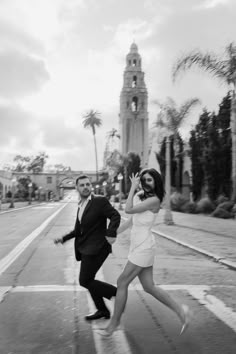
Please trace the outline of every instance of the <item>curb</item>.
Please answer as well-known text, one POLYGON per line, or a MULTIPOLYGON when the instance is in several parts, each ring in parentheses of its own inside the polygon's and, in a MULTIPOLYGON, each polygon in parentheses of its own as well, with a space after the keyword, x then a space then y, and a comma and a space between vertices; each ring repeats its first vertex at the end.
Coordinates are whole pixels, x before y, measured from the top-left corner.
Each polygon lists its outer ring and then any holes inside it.
POLYGON ((221 264, 224 265, 233 270, 236 270, 236 263, 219 256, 219 255, 206 251, 200 248, 196 247, 184 242, 165 234, 165 233, 157 231, 152 229, 151 231, 155 234, 167 239, 178 244, 182 246, 193 250, 208 257, 221 264))
MULTIPOLYGON (((0 211, 0 215, 7 213, 10 213, 11 212, 20 210, 34 207, 35 206, 40 204, 32 204, 30 205, 23 206, 21 207, 17 207, 10 209, 8 209, 0 211)), ((45 203, 41 203, 40 205, 44 204, 45 203)))

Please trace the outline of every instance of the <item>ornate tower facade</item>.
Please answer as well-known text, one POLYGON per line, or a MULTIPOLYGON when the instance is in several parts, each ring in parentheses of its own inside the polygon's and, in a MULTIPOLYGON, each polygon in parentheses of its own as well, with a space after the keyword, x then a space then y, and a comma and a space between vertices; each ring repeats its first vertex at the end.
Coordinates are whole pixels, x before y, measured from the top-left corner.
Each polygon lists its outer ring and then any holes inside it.
POLYGON ((144 79, 144 73, 141 66, 141 57, 138 51, 138 46, 134 43, 130 46, 130 51, 126 57, 126 66, 124 74, 123 86, 120 97, 120 115, 119 113, 120 121, 121 147, 122 154, 126 154, 129 152, 133 152, 138 153, 141 159, 141 166, 143 167, 147 166, 148 158, 148 95, 144 79))

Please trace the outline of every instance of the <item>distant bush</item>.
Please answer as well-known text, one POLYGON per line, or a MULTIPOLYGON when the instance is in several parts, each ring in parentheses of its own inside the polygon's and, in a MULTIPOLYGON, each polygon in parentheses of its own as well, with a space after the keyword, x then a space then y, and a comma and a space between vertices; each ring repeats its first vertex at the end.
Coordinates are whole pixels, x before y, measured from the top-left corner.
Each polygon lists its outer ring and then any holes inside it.
POLYGON ((187 200, 182 194, 178 192, 174 192, 171 196, 170 198, 171 202, 171 209, 174 211, 182 211, 181 209, 183 205, 187 202, 187 200))
POLYGON ((229 201, 229 197, 228 199, 225 195, 219 195, 217 199, 216 200, 216 204, 219 205, 225 202, 229 201))
POLYGON ((219 204, 218 207, 223 209, 229 212, 231 212, 234 206, 234 202, 230 201, 226 201, 224 202, 219 204))
POLYGON ((197 204, 195 202, 187 201, 186 203, 181 206, 181 211, 185 213, 196 214, 197 212, 197 204))
POLYGON ((234 218, 234 213, 230 212, 225 209, 224 209, 219 206, 212 212, 211 216, 219 218, 227 219, 231 218, 234 218))
POLYGON ((196 210, 198 213, 202 213, 207 214, 212 213, 215 208, 215 206, 211 200, 209 198, 205 197, 198 201, 197 204, 196 210))

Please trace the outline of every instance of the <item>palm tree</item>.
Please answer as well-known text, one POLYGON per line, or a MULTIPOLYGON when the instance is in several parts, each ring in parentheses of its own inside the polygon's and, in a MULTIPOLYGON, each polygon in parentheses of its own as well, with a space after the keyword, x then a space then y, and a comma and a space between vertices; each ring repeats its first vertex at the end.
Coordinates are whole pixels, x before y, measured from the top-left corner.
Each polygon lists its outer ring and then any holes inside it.
POLYGON ((166 144, 166 168, 165 183, 166 195, 165 206, 166 210, 164 220, 167 225, 173 225, 173 220, 171 212, 170 203, 171 184, 170 177, 170 137, 172 134, 175 142, 179 132, 180 127, 185 118, 189 115, 190 111, 195 105, 200 103, 199 99, 195 98, 189 99, 187 100, 178 108, 175 102, 172 98, 168 97, 165 103, 159 103, 158 101, 154 101, 154 103, 158 104, 161 110, 158 116, 156 124, 158 126, 161 124, 166 127, 167 131, 166 144))
POLYGON ((225 51, 221 57, 211 53, 203 53, 197 50, 186 55, 181 58, 177 59, 176 63, 173 68, 173 80, 175 81, 176 77, 180 72, 184 72, 189 69, 193 66, 196 66, 204 70, 228 85, 231 89, 231 116, 230 120, 231 124, 232 152, 232 170, 231 174, 232 186, 232 200, 236 202, 236 96, 235 92, 236 88, 236 47, 234 43, 230 43, 225 49, 225 51))
POLYGON ((112 150, 113 147, 115 138, 120 139, 120 134, 119 134, 117 129, 113 128, 112 127, 111 131, 107 132, 107 141, 108 147, 112 152, 113 148, 112 150))
POLYGON ((85 114, 82 118, 83 120, 83 124, 84 128, 90 127, 92 130, 94 141, 95 152, 96 166, 96 181, 98 181, 98 161, 97 152, 96 133, 96 127, 98 127, 102 125, 102 121, 100 117, 99 119, 100 113, 100 112, 94 110, 90 110, 89 112, 85 114))

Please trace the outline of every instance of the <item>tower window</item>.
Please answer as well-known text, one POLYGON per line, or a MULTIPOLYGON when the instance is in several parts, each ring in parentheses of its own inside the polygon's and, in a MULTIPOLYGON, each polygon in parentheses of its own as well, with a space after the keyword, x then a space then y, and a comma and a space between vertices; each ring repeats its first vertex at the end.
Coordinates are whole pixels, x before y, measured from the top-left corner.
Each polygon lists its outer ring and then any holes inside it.
POLYGON ((132 112, 137 112, 138 110, 138 99, 135 95, 135 97, 133 97, 132 102, 132 112))
POLYGON ((133 66, 136 66, 137 64, 137 62, 135 58, 133 61, 133 66))
POLYGON ((131 66, 131 60, 128 61, 129 66, 131 66))
POLYGON ((144 108, 144 102, 142 102, 141 107, 144 108))
POLYGON ((133 88, 137 86, 137 76, 133 76, 132 86, 133 88))

